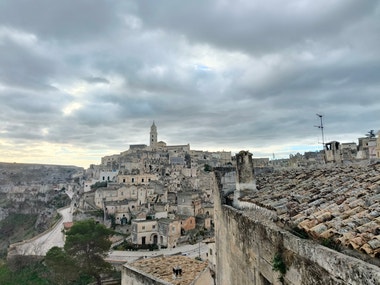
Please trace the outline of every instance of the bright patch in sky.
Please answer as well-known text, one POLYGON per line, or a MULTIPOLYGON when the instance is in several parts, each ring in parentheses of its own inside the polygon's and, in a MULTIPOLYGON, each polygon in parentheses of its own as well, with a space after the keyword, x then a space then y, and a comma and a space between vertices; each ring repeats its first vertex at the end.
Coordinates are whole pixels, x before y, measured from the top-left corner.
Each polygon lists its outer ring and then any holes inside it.
POLYGON ((72 102, 74 103, 71 103, 64 108, 63 111, 64 116, 68 116, 72 114, 73 112, 82 108, 83 106, 82 104, 77 102, 72 102))

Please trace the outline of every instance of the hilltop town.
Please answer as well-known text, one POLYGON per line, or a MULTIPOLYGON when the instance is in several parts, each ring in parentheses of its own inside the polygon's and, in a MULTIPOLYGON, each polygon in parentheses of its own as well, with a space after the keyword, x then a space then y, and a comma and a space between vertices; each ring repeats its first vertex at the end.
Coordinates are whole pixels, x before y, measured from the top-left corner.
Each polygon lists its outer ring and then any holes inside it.
MULTIPOLYGON (((65 210, 60 210, 62 217, 54 230, 48 231, 48 237, 54 232, 60 236, 58 243, 38 237, 8 246, 8 257, 23 255, 43 255, 54 245, 62 246, 64 241, 63 232, 71 228, 73 222, 89 218, 94 219, 119 233, 112 238, 112 251, 107 260, 123 272, 121 284, 142 284, 135 280, 155 280, 159 284, 247 284, 253 280, 260 284, 380 284, 375 279, 379 271, 380 237, 380 167, 380 138, 372 135, 357 139, 358 143, 327 142, 322 151, 291 155, 288 159, 253 158, 251 153, 243 151, 235 155, 227 151, 212 152, 191 149, 189 144, 171 145, 159 140, 157 126, 153 121, 149 134, 149 144, 130 145, 129 149, 116 154, 102 157, 100 165, 92 165, 87 169, 53 166, 5 164, 0 177, 2 182, 1 195, 27 213, 37 214, 40 221, 50 220, 57 209, 66 205, 65 210), (347 268, 320 261, 331 253, 326 252, 326 246, 333 249, 335 258, 356 268, 355 274, 362 274, 369 283, 356 283, 357 277, 345 272, 347 268), (273 258, 279 253, 290 273, 274 271, 273 258), (196 253, 189 257, 184 252, 187 245, 198 246, 190 248, 196 253), (306 247, 313 253, 311 259, 304 252, 306 247), (51 203, 58 200, 62 202, 57 207, 51 203), (234 272, 241 272, 239 279, 234 277, 234 272), (324 277, 320 280, 316 272, 320 272, 324 277), (44 205, 50 205, 47 210, 42 210, 44 205), (298 274, 296 279, 290 274, 298 274), (121 252, 137 251, 127 254, 121 252)), ((3 204, 0 210, 0 221, 6 219, 10 212, 3 204)), ((4 245, 17 241, 10 238, 4 245)))
POLYGON ((77 203, 77 209, 78 215, 97 210, 104 210, 104 222, 117 227, 120 231, 131 234, 130 243, 142 247, 149 245, 154 245, 161 248, 176 248, 180 243, 194 242, 201 238, 213 236, 213 192, 215 181, 212 169, 216 167, 233 167, 231 152, 212 152, 192 150, 189 144, 179 145, 168 145, 162 141, 158 141, 158 132, 154 121, 149 134, 149 145, 142 144, 130 145, 129 149, 119 154, 101 157, 101 165, 92 165, 86 171, 86 179, 83 186, 84 195, 80 197, 77 203))

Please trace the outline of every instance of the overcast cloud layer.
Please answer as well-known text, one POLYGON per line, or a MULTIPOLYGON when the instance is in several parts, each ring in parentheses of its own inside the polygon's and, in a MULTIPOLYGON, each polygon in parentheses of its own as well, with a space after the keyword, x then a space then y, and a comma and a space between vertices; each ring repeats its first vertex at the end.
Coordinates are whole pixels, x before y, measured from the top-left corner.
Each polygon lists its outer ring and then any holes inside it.
POLYGON ((321 135, 317 113, 323 114, 326 139, 347 142, 355 141, 372 129, 380 130, 380 2, 371 0, 319 0, 275 0, 255 1, 245 0, 159 1, 137 0, 133 1, 77 0, 54 1, 2 0, 0 4, 0 161, 33 162, 82 165, 86 167, 91 163, 99 164, 101 156, 118 153, 129 148, 129 144, 142 143, 148 144, 150 126, 154 120, 158 128, 159 139, 171 144, 190 144, 192 149, 238 151, 242 149, 251 151, 255 157, 279 157, 293 153, 320 149, 321 135))

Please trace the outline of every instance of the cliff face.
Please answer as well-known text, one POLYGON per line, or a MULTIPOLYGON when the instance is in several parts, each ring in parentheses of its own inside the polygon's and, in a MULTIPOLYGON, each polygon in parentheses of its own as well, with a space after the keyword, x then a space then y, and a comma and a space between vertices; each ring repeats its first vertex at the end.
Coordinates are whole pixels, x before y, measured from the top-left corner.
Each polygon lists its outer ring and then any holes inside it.
POLYGON ((56 216, 56 209, 66 206, 70 203, 70 199, 66 192, 75 193, 80 190, 83 172, 83 168, 72 166, 43 165, 10 163, 0 163, 0 254, 4 253, 7 245, 28 238, 45 230, 50 226, 56 216))

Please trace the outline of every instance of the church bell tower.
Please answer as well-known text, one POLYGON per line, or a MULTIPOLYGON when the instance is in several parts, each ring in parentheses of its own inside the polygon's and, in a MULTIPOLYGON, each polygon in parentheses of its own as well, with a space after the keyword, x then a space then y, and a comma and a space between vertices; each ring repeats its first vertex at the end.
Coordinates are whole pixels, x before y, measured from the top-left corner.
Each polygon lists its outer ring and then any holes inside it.
POLYGON ((157 136, 158 138, 157 132, 157 128, 153 120, 153 123, 151 127, 150 134, 150 147, 155 147, 157 144, 157 136))

